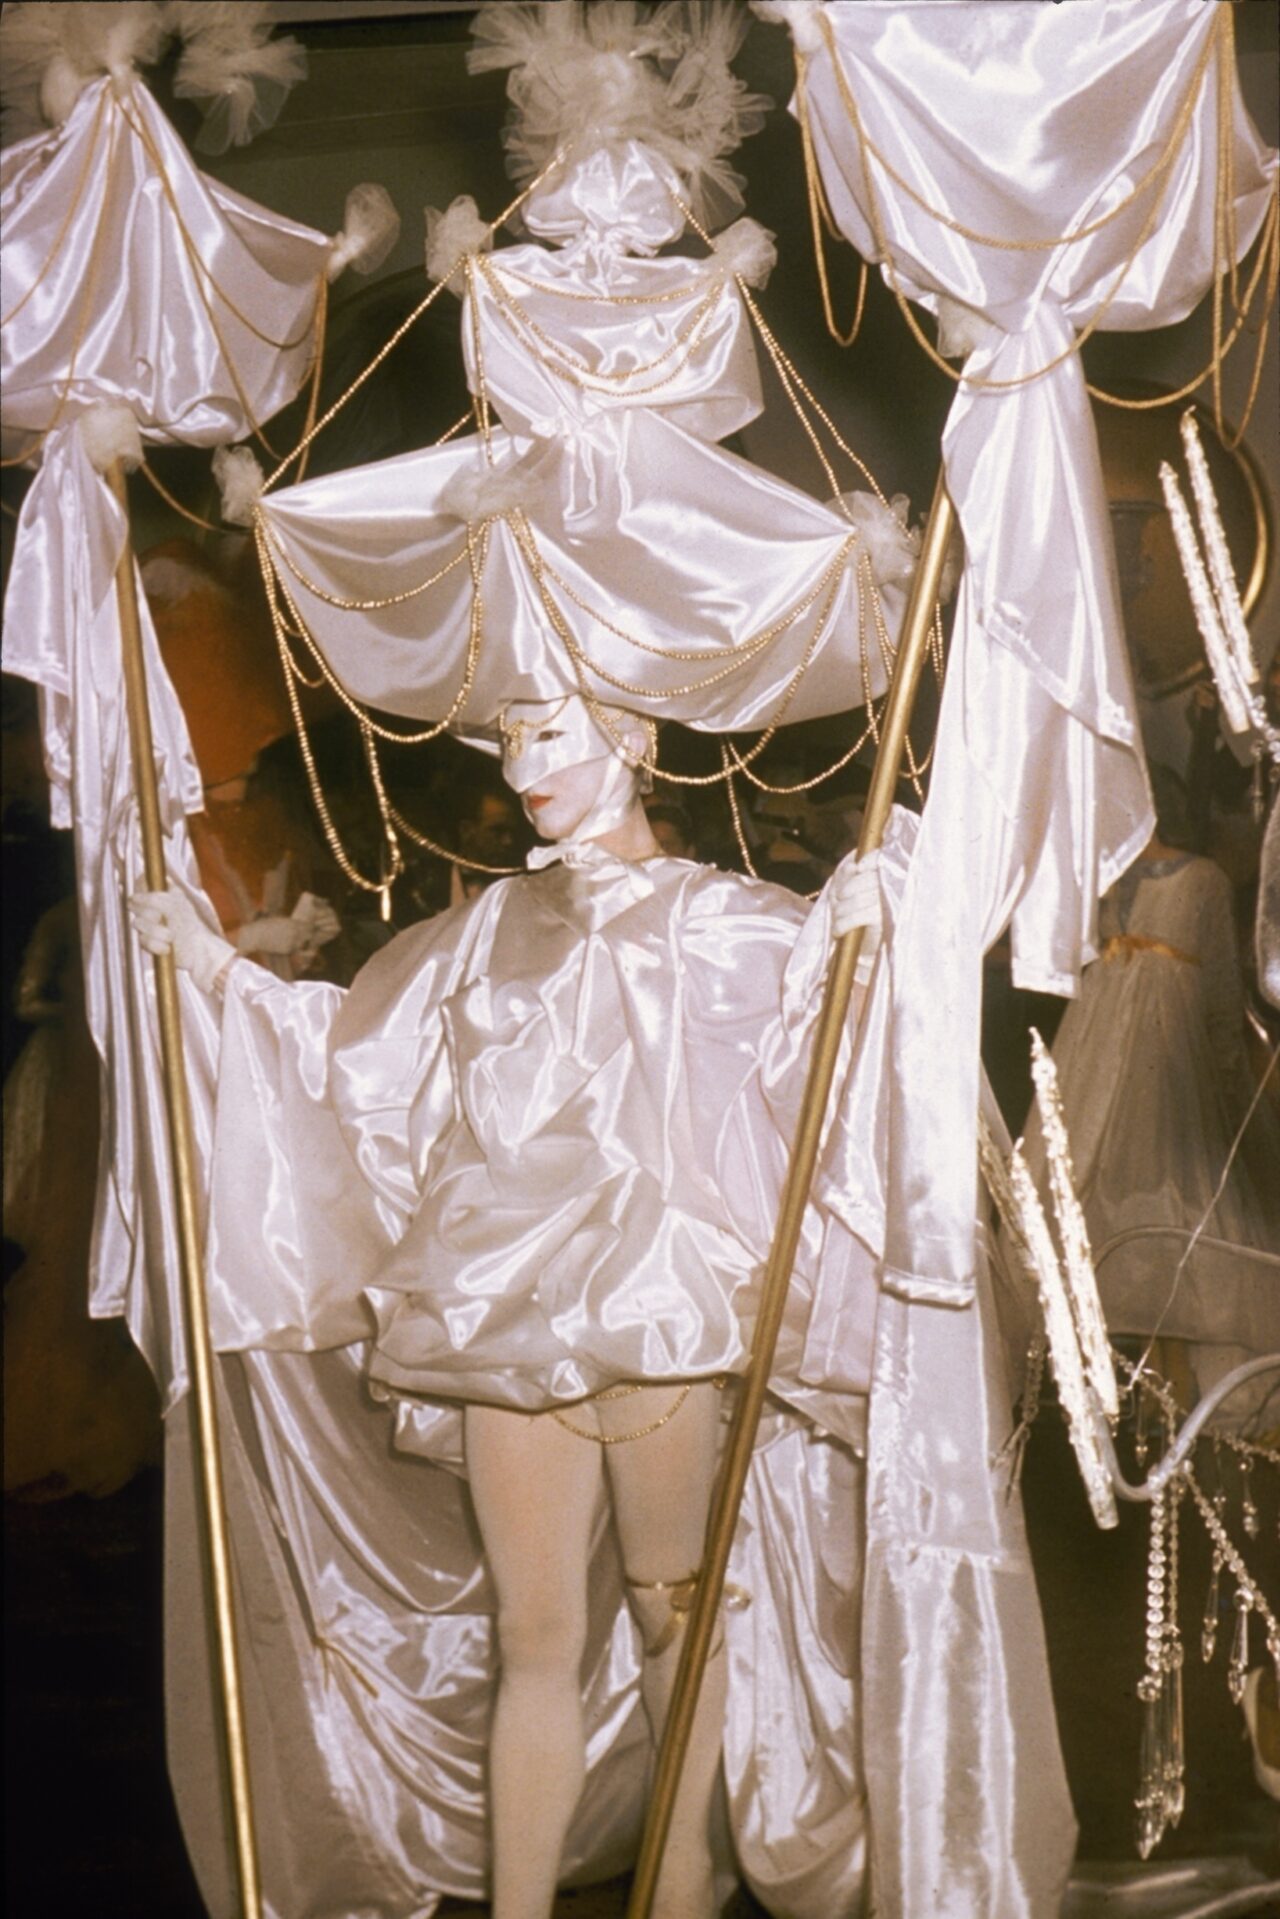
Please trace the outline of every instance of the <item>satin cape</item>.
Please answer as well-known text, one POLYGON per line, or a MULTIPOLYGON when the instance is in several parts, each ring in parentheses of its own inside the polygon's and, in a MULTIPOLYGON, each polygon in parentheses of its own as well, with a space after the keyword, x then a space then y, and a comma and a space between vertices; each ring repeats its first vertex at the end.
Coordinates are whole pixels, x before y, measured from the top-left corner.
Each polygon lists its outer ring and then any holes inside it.
POLYGON ((748 729, 845 710, 881 692, 905 599, 902 584, 882 586, 884 644, 872 610, 870 562, 852 524, 838 512, 716 445, 762 411, 759 376, 741 290, 716 257, 642 256, 683 228, 671 170, 644 148, 632 142, 590 157, 525 205, 525 225, 558 243, 508 247, 468 263, 461 334, 470 385, 497 417, 491 431, 266 494, 259 509, 281 588, 343 684, 373 706, 420 719, 489 725, 508 701, 548 701, 585 688, 604 701, 708 730, 748 729))

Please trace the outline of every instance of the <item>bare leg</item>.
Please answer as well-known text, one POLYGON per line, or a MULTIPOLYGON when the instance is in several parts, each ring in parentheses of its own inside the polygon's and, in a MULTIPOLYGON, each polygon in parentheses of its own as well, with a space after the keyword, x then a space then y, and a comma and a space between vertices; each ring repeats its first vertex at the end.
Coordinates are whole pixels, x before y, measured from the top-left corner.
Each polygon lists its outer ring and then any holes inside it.
POLYGON ((572 1435, 547 1415, 530 1416, 490 1407, 466 1407, 465 1446, 470 1488, 498 1598, 498 1639, 501 1668, 490 1739, 489 1782, 493 1858, 492 1919, 545 1919, 551 1913, 565 1834, 581 1793, 585 1766, 581 1670, 586 1628, 586 1590, 591 1524, 601 1472, 599 1446, 572 1435))
MULTIPOLYGON (((718 1449, 721 1395, 709 1381, 693 1385, 679 1410, 657 1432, 604 1449, 629 1598, 646 1648, 641 1690, 656 1739, 660 1735, 669 1707, 683 1636, 678 1614, 674 1633, 670 1592, 644 1589, 655 1581, 669 1587, 701 1569, 718 1449)), ((721 1753, 726 1689, 726 1659, 722 1642, 708 1662, 653 1909, 656 1919, 706 1919, 715 1911, 709 1820, 721 1753)), ((676 1401, 681 1389, 654 1386, 628 1398, 595 1402, 602 1432, 624 1432, 648 1423, 676 1401)))

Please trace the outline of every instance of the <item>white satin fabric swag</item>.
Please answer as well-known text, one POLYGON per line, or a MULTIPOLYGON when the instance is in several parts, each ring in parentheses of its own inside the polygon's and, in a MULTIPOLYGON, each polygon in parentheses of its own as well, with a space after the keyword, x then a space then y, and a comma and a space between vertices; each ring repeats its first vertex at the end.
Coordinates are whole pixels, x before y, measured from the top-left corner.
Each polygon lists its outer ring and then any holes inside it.
MULTIPOLYGON (((846 709, 885 687, 884 664, 869 607, 860 634, 856 544, 840 562, 854 529, 839 513, 713 444, 759 415, 762 401, 749 324, 738 288, 712 258, 633 255, 681 230, 667 168, 633 141, 581 163, 525 206, 526 225, 564 243, 513 245, 476 261, 462 308, 462 344, 473 393, 483 382, 499 419, 488 445, 480 434, 267 494, 260 507, 284 581, 325 656, 353 693, 390 712, 437 720, 449 713, 464 677, 473 593, 463 522, 496 484, 522 507, 538 553, 557 577, 546 586, 597 697, 711 730, 765 726, 785 698, 809 647, 813 656, 786 710, 790 720, 846 709), (331 600, 386 600, 430 581, 444 567, 444 578, 396 604, 350 612, 331 600), (795 609, 798 616, 754 649, 743 644, 767 633, 795 609), (864 636, 870 665, 865 686, 860 663, 864 636)), ((490 722, 510 700, 549 700, 580 689, 578 666, 546 614, 517 526, 498 516, 483 532, 484 639, 461 721, 490 722)), ((905 599, 902 584, 882 589, 889 632, 895 634, 905 599)))

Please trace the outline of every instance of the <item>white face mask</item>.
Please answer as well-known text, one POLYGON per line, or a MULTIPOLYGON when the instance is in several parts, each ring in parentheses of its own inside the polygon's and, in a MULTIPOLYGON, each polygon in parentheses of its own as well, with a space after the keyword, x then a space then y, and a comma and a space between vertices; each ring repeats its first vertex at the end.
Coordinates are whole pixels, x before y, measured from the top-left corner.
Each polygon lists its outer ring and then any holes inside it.
MULTIPOLYGON (((503 778, 522 798, 527 817, 543 838, 558 841, 594 839, 609 831, 626 817, 640 791, 639 773, 620 754, 613 740, 598 726, 583 700, 571 694, 558 702, 512 704, 502 715, 503 778)), ((616 715, 624 723, 630 716, 616 715)))

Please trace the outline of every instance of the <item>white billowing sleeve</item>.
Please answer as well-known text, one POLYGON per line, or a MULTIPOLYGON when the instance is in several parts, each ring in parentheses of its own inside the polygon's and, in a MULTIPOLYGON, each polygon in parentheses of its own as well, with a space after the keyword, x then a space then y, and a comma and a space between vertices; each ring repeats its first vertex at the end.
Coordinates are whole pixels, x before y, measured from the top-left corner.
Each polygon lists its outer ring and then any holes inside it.
POLYGON ((322 982, 283 982, 243 960, 229 971, 224 1011, 211 1180, 208 1260, 218 1304, 212 1332, 217 1349, 318 1350, 368 1338, 375 1328, 363 1294, 405 1226, 414 1190, 409 1143, 409 1115, 429 1131, 453 1110, 439 1009, 457 979, 478 914, 465 906, 407 931, 371 960, 347 991, 322 982))

